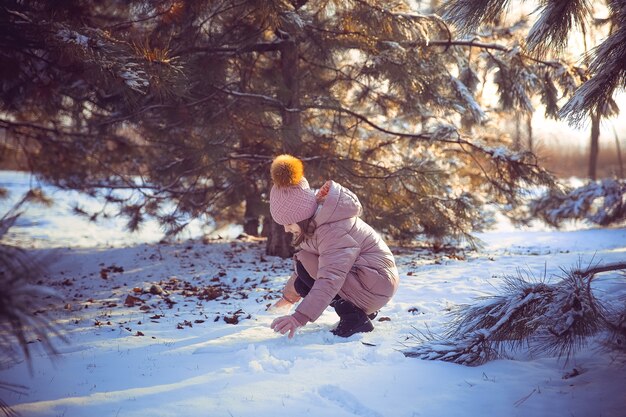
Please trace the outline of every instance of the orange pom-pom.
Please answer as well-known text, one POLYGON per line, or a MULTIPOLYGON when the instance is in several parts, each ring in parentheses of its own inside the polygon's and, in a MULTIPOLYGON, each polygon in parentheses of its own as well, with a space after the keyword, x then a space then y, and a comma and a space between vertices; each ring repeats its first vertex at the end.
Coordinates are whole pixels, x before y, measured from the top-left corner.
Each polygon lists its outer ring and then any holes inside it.
POLYGON ((272 163, 270 171, 272 179, 275 185, 283 187, 297 185, 302 179, 304 175, 304 169, 302 161, 290 155, 285 154, 276 157, 272 163))

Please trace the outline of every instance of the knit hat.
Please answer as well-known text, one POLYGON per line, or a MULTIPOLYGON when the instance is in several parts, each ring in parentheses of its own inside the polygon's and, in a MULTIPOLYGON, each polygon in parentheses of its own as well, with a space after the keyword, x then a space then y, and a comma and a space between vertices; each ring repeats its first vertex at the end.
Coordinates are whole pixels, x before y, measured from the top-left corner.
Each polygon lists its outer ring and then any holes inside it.
POLYGON ((317 208, 317 203, 314 191, 310 188, 307 180, 304 176, 304 170, 302 161, 290 155, 284 155, 277 156, 272 163, 270 171, 274 184, 271 189, 270 194, 270 212, 274 221, 281 225, 294 224, 313 216, 317 208))

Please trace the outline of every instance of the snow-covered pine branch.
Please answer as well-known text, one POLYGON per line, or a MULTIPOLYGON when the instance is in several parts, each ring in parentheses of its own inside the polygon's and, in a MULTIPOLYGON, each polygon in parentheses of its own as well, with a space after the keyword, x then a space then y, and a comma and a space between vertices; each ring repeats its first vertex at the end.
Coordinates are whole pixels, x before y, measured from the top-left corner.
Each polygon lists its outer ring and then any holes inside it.
POLYGON ((74 46, 74 53, 83 56, 85 62, 95 66, 103 76, 112 75, 116 80, 120 80, 130 89, 143 95, 147 94, 149 90, 157 88, 165 89, 168 83, 164 82, 155 84, 150 82, 153 77, 152 72, 158 72, 159 76, 173 83, 181 68, 176 62, 176 58, 170 56, 170 52, 166 49, 158 49, 145 46, 131 44, 114 38, 107 33, 99 29, 89 28, 83 28, 83 34, 57 23, 54 39, 60 43, 60 47, 65 48, 71 51, 74 46))
POLYGON ((626 220, 626 180, 618 179, 604 179, 596 182, 590 182, 578 188, 561 190, 555 189, 543 196, 534 200, 530 204, 530 217, 539 217, 549 224, 557 227, 567 220, 584 220, 594 224, 605 226, 613 224, 618 224, 626 220))
MULTIPOLYGON (((559 113, 560 117, 566 117, 573 125, 582 125, 589 115, 599 113, 604 117, 614 116, 619 111, 613 99, 613 93, 626 87, 626 5, 623 1, 608 1, 609 17, 602 19, 602 23, 611 22, 611 27, 608 36, 587 54, 590 61, 588 74, 584 75, 583 84, 568 101, 559 113)), ((544 0, 537 11, 537 19, 527 35, 526 46, 535 55, 540 58, 554 51, 557 55, 563 52, 568 42, 570 33, 575 29, 580 29, 583 33, 593 24, 597 24, 598 19, 593 23, 589 2, 585 0, 544 0)), ((462 33, 476 32, 481 25, 492 23, 505 13, 509 2, 505 0, 451 0, 443 6, 443 17, 458 27, 462 33)), ((502 81, 508 79, 503 76, 502 81)))
POLYGON ((472 118, 475 122, 480 124, 487 120, 487 116, 486 114, 480 105, 476 100, 471 92, 468 88, 462 81, 455 77, 451 77, 452 84, 457 93, 465 104, 468 112, 470 113, 472 118))
POLYGON ((419 332, 415 337, 418 344, 409 348, 404 352, 406 356, 432 360, 442 360, 466 365, 475 366, 505 355, 509 351, 514 351, 526 346, 535 354, 548 353, 568 358, 579 349, 586 345, 588 338, 604 330, 610 332, 609 340, 624 340, 626 333, 626 308, 614 313, 593 295, 590 283, 598 273, 626 269, 626 262, 587 268, 580 267, 567 271, 560 281, 554 284, 545 283, 545 276, 541 279, 528 278, 520 271, 515 275, 505 276, 501 295, 486 297, 475 304, 460 306, 451 313, 452 319, 443 335, 419 332))
POLYGON ((468 33, 478 28, 481 23, 494 21, 503 11, 506 6, 507 1, 485 0, 452 0, 445 3, 443 7, 443 18, 450 21, 461 28, 462 31, 468 33))
POLYGON ((591 14, 590 6, 586 0, 553 0, 544 2, 539 11, 539 17, 530 30, 527 37, 527 47, 542 56, 545 56, 549 50, 556 50, 559 54, 564 50, 567 45, 570 31, 575 27, 579 29, 584 28, 586 21, 591 14))

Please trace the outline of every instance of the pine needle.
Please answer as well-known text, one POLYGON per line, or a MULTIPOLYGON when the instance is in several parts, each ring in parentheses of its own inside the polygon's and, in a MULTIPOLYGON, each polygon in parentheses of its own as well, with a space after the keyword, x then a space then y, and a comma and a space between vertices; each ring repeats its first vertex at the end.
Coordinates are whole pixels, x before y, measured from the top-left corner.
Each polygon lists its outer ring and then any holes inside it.
POLYGON ((600 265, 591 263, 585 268, 580 261, 574 269, 562 270, 564 274, 556 284, 545 283, 545 270, 542 278, 538 279, 520 270, 514 275, 508 275, 503 278, 502 295, 485 297, 475 304, 457 307, 452 313, 452 318, 444 335, 436 335, 429 331, 425 332, 416 329, 417 334, 413 336, 417 344, 404 352, 405 356, 433 360, 442 360, 472 366, 479 365, 496 358, 503 357, 510 351, 516 351, 527 346, 532 354, 554 354, 567 363, 575 352, 585 346, 590 338, 604 330, 611 331, 610 339, 624 354, 623 343, 626 338, 626 309, 612 316, 594 295, 591 289, 591 282, 597 273, 626 269, 626 263, 600 265))

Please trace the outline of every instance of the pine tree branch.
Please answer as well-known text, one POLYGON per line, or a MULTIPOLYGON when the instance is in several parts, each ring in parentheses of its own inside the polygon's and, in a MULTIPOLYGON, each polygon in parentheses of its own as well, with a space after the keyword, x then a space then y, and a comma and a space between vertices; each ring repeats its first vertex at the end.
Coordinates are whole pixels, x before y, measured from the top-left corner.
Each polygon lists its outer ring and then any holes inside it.
POLYGON ((478 28, 481 23, 494 21, 506 8, 510 0, 450 0, 443 5, 443 18, 451 21, 458 26, 465 32, 469 32, 478 28))
MULTIPOLYGON (((216 5, 214 12, 204 17, 197 25, 197 27, 202 28, 210 21, 221 14, 224 14, 230 11, 237 9, 242 6, 248 4, 247 0, 244 0, 239 3, 233 2, 231 4, 230 0, 221 0, 221 4, 216 5), (221 7, 225 5, 227 7, 221 7)), ((241 16, 239 17, 245 19, 245 16, 241 16)))
POLYGON ((571 31, 573 27, 577 27, 585 31, 585 23, 591 12, 588 0, 552 0, 543 3, 540 7, 539 17, 530 30, 527 37, 527 48, 541 56, 545 56, 549 50, 555 51, 560 54, 566 47, 568 40, 568 35, 571 31))
POLYGON ((217 90, 232 96, 242 98, 254 100, 263 102, 271 106, 287 112, 298 112, 301 110, 292 108, 287 108, 286 105, 279 100, 269 96, 261 94, 249 93, 240 92, 240 91, 231 90, 213 85, 212 87, 217 90))
MULTIPOLYGON (((407 138, 429 141, 433 139, 432 135, 422 133, 416 134, 389 130, 379 125, 363 115, 352 110, 339 106, 319 104, 312 104, 306 105, 301 106, 303 110, 313 109, 329 110, 347 114, 354 117, 380 132, 390 135, 407 138)), ((459 143, 464 142, 459 139, 457 140, 448 140, 442 139, 438 141, 449 143, 459 143)))
POLYGON ((603 330, 609 330, 622 335, 625 329, 608 321, 606 310, 593 295, 591 285, 594 275, 599 273, 626 269, 626 261, 584 268, 579 267, 566 272, 561 281, 554 284, 547 284, 544 277, 538 281, 531 276, 529 281, 519 270, 517 276, 504 276, 503 295, 487 297, 474 305, 462 306, 454 310, 447 332, 442 335, 420 333, 416 338, 420 344, 405 352, 406 356, 450 361, 467 365, 478 365, 505 353, 505 346, 515 350, 527 343, 530 350, 539 353, 554 352, 568 360, 571 354, 584 345, 587 339, 603 330))
MULTIPOLYGON (((179 106, 172 104, 156 104, 147 106, 127 115, 111 118, 103 121, 97 126, 103 126, 105 125, 118 123, 136 118, 136 117, 153 110, 168 109, 178 108, 179 106)), ((208 95, 186 103, 182 103, 183 106, 190 108, 207 102, 214 98, 218 93, 214 93, 208 95)))
POLYGON ((14 130, 22 128, 31 129, 45 132, 54 134, 56 136, 63 136, 86 137, 90 137, 90 134, 73 131, 64 130, 57 128, 48 127, 32 123, 26 122, 18 122, 12 121, 5 119, 0 119, 0 127, 9 130, 14 130))
MULTIPOLYGON (((586 288, 587 294, 592 294, 591 284, 597 273, 607 272, 621 270, 626 270, 626 262, 621 262, 604 265, 597 265, 594 267, 590 267, 584 270, 580 269, 573 270, 571 274, 577 274, 584 278, 588 278, 586 288)), ((597 305, 593 297, 589 296, 590 306, 594 312, 602 321, 607 328, 615 332, 620 332, 619 326, 617 326, 608 319, 606 312, 597 305)))
POLYGON ((152 14, 142 18, 121 22, 111 25, 102 27, 107 30, 122 29, 126 29, 129 25, 130 26, 136 23, 146 22, 160 17, 164 15, 169 13, 173 8, 175 4, 171 4, 169 8, 163 10, 163 11, 152 14))
POLYGON ((217 54, 236 55, 257 52, 261 53, 266 52, 274 52, 279 51, 284 47, 285 41, 279 39, 271 42, 260 42, 235 48, 236 47, 196 47, 183 49, 177 52, 179 56, 197 53, 217 54))
POLYGON ((400 137, 420 140, 421 141, 434 141, 445 143, 460 145, 466 145, 474 150, 486 155, 493 156, 497 150, 487 149, 474 143, 467 139, 463 139, 459 133, 455 132, 456 138, 452 139, 438 138, 434 138, 432 134, 424 133, 410 133, 391 130, 381 126, 360 113, 354 111, 340 106, 319 104, 304 104, 297 108, 288 108, 279 100, 265 95, 250 93, 245 93, 226 89, 215 86, 213 87, 227 94, 243 98, 261 101, 272 106, 288 112, 299 112, 312 109, 329 110, 347 114, 361 121, 380 132, 390 135, 400 137))
MULTIPOLYGON (((496 50, 508 53, 514 52, 515 50, 500 44, 492 43, 486 43, 477 41, 453 40, 429 40, 427 46, 461 46, 476 47, 485 50, 496 50)), ((562 64, 556 61, 548 61, 534 57, 528 54, 518 53, 520 57, 555 68, 559 68, 562 64)))
POLYGON ((626 269, 626 262, 620 262, 616 263, 608 264, 604 265, 600 265, 595 267, 590 267, 586 269, 579 269, 572 271, 582 276, 592 276, 599 273, 626 269))
MULTIPOLYGON (((500 165, 516 165, 526 171, 535 172, 535 176, 539 177, 541 173, 536 163, 529 163, 523 158, 516 159, 512 156, 505 161, 500 162, 496 154, 499 150, 489 149, 479 145, 468 139, 462 138, 458 132, 451 132, 449 136, 457 136, 452 139, 441 137, 437 138, 430 133, 411 133, 396 131, 386 128, 374 122, 367 117, 350 109, 335 105, 313 104, 304 104, 298 109, 287 109, 280 101, 268 96, 248 93, 244 93, 222 89, 220 90, 238 97, 262 101, 272 106, 289 111, 304 111, 310 109, 328 110, 349 115, 366 124, 378 131, 394 137, 430 142, 448 143, 461 146, 462 152, 470 155, 474 162, 482 171, 486 179, 499 194, 506 197, 508 202, 512 203, 510 196, 514 194, 512 189, 515 179, 504 178, 498 168, 493 176, 472 152, 477 152, 486 156, 495 163, 496 168, 500 165), (465 145, 470 149, 464 149, 465 145)), ((393 144, 395 140, 385 142, 389 145, 393 144)))

